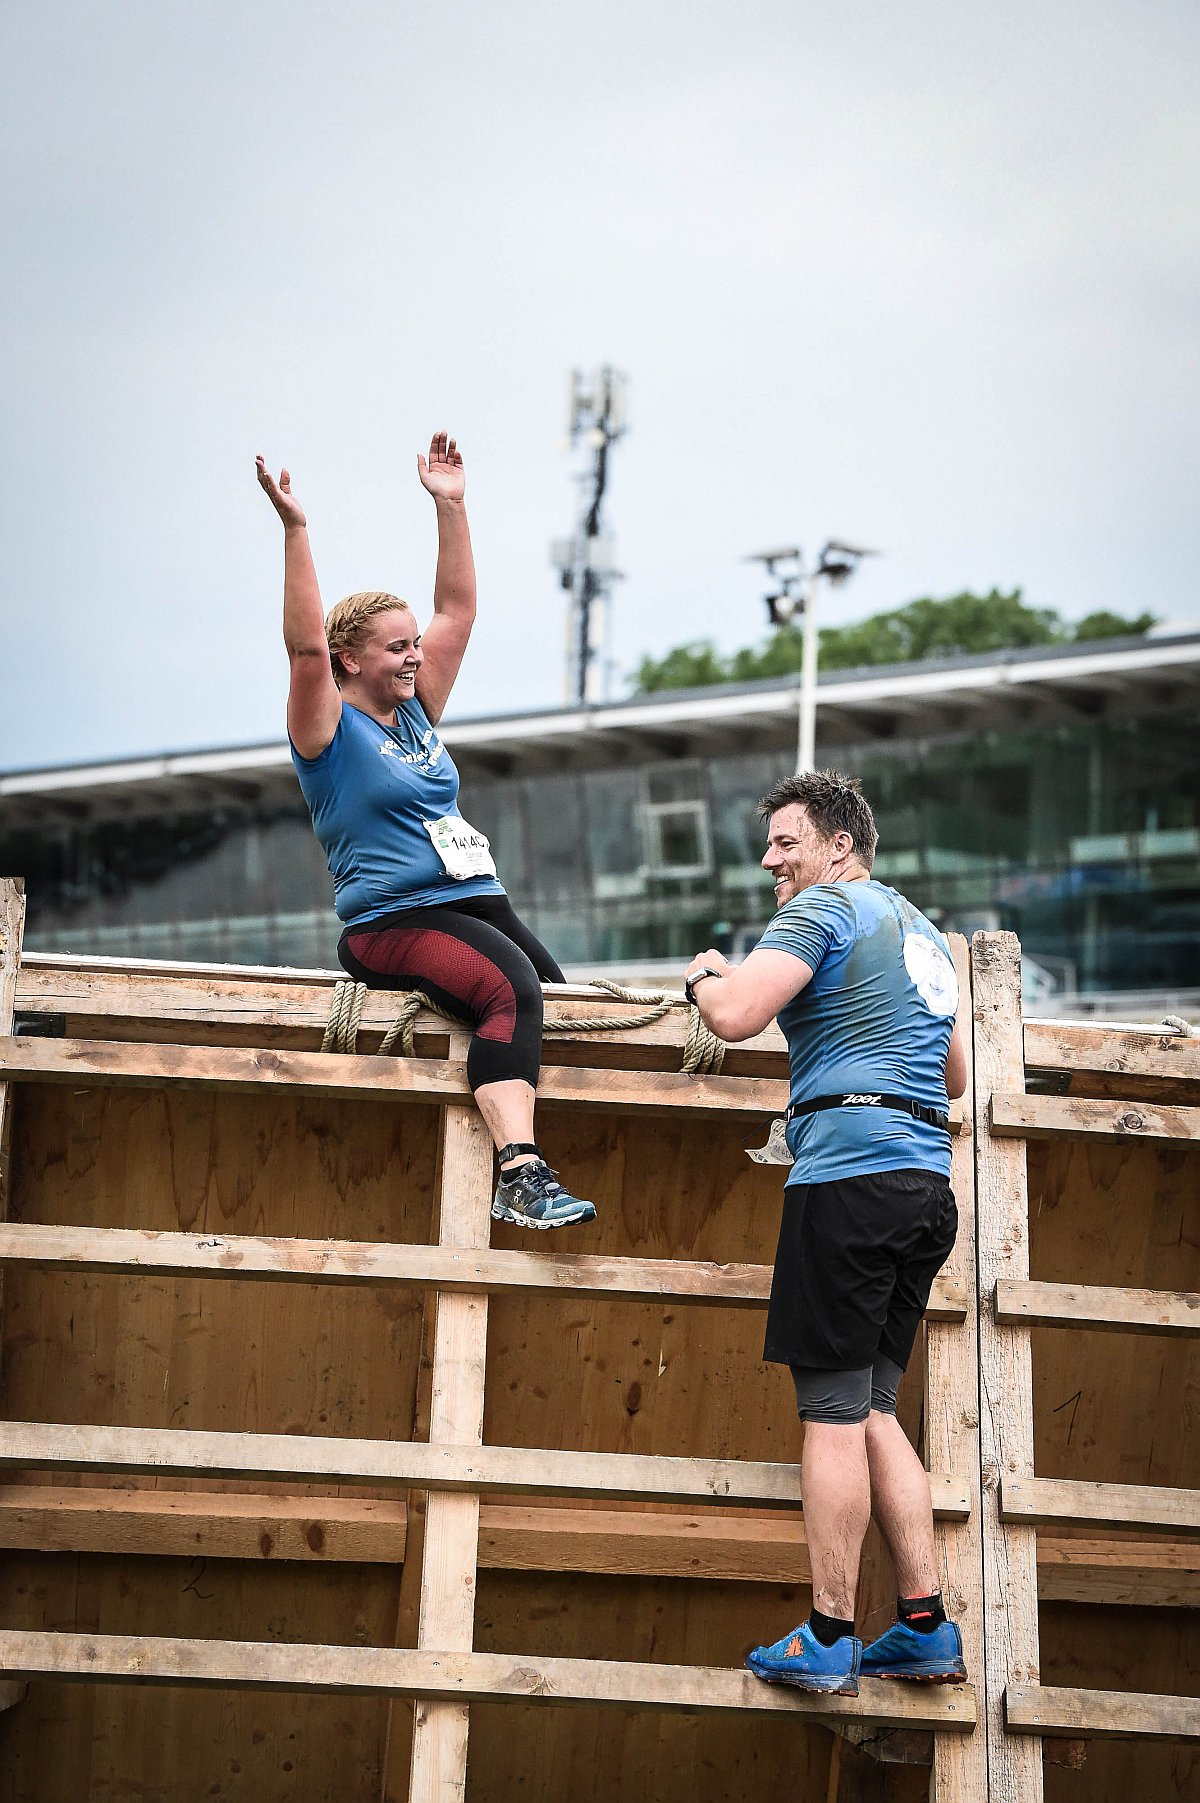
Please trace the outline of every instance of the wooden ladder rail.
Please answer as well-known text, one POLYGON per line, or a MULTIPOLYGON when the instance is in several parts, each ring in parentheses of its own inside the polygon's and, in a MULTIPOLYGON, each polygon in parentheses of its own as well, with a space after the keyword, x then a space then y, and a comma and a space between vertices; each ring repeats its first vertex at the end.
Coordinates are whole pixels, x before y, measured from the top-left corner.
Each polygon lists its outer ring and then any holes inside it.
POLYGON ((1037 1684, 1040 1678, 1036 1532, 1032 1524, 1005 1519, 1001 1504, 1001 1480, 1032 1478, 1034 1470, 1032 1363, 1028 1330, 996 1319, 995 1296, 998 1282, 1028 1279, 1028 1189, 1024 1142, 994 1134, 990 1102, 997 1091, 1021 1095, 1025 1090, 1020 945, 1012 933, 978 933, 972 940, 974 1092, 979 1349, 978 1358, 984 1660, 981 1715, 986 1742, 987 1786, 982 1795, 999 1803, 1043 1803, 1042 1744, 1038 1734, 1009 1735, 1003 1702, 1010 1686, 1037 1684))
MULTIPOLYGON (((0 878, 0 1034, 9 1035, 12 1031, 25 916, 25 898, 23 881, 13 878, 0 878)), ((0 1222, 6 1221, 8 1216, 12 1108, 10 1085, 0 1078, 0 1222)), ((0 1711, 23 1701, 27 1688, 25 1682, 0 1679, 0 1711)), ((0 1320, 3 1312, 3 1270, 0 1266, 0 1320)))
MULTIPOLYGON (((1200 1296, 1193 1293, 1036 1282, 1029 1280, 1026 1144, 1031 1137, 1116 1137, 1188 1144, 1200 1139, 1200 1108, 1151 1101, 1026 1094, 1025 1067, 1090 1071, 1107 1076, 1194 1078, 1200 1074, 1200 1045, 1164 1034, 1113 1032, 1087 1027, 1021 1027, 1019 946, 1011 934, 986 934, 972 942, 976 989, 977 1113, 982 1435, 985 1500, 985 1720, 988 1739, 990 1796, 1032 1803, 1042 1795, 1040 1749, 1043 1736, 1200 1739, 1200 1699, 1043 1686, 1039 1680, 1036 1591, 1029 1588, 1030 1561, 1036 1570, 1038 1528, 1139 1530, 1193 1535, 1200 1531, 1200 1500, 1194 1491, 1034 1476, 1030 1328, 1037 1325, 1185 1336, 1200 1334, 1200 1296), (1175 1069, 1162 1068, 1169 1049, 1175 1069)), ((1200 1557, 1189 1556, 1187 1539, 1147 1548, 1146 1557, 1188 1560, 1181 1574, 1194 1585, 1200 1557)), ((1141 1581, 1137 1541, 1117 1546, 1141 1581)))

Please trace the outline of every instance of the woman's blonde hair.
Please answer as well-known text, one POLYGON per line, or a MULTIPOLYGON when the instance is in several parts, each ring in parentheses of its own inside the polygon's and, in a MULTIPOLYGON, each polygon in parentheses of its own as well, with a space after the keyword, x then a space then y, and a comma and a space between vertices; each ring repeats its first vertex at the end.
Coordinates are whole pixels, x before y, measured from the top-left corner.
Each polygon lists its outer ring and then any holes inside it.
POLYGON ((391 593, 368 591, 351 594, 340 601, 327 613, 324 623, 334 679, 340 685, 346 673, 338 653, 358 651, 369 635, 369 622, 380 613, 396 609, 412 612, 408 603, 391 593))

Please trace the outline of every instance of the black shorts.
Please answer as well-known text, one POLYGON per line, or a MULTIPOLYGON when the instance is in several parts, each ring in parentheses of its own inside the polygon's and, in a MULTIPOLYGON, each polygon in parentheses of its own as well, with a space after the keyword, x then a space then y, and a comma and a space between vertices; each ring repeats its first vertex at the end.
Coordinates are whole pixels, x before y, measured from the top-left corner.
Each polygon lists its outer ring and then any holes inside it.
POLYGON ((915 1168, 786 1187, 768 1314, 764 1358, 769 1361, 830 1371, 855 1371, 871 1366, 880 1353, 905 1369, 935 1277, 954 1248, 958 1211, 947 1179, 915 1168))

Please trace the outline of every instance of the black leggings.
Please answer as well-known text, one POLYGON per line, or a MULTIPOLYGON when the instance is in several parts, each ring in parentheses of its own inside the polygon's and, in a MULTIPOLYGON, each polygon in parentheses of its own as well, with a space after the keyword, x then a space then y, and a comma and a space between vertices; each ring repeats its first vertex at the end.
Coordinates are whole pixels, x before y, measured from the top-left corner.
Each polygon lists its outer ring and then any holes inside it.
POLYGON ((344 969, 356 980, 375 988, 418 989, 475 1028, 467 1060, 467 1077, 472 1091, 494 1082, 519 1078, 536 1087, 540 1070, 543 1012, 541 981, 563 983, 563 973, 547 950, 514 913, 507 896, 484 896, 443 906, 401 910, 343 932, 337 952, 344 969))

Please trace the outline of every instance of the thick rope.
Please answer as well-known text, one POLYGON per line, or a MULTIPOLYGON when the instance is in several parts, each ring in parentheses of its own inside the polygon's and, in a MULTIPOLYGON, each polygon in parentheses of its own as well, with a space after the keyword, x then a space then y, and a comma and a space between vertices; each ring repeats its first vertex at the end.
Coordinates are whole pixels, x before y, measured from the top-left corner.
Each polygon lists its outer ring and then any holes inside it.
MULTIPOLYGON (((584 1016, 546 1024, 543 1033, 559 1035, 575 1032, 612 1031, 649 1025, 665 1016, 674 1004, 672 998, 660 991, 628 989, 607 979, 595 978, 591 983, 623 1001, 644 1004, 642 1012, 616 1019, 609 1015, 584 1016)), ((329 1019, 322 1041, 322 1052, 354 1053, 356 1049, 359 1026, 368 986, 348 979, 335 983, 329 1019)), ((413 1026, 422 1009, 428 1009, 457 1027, 465 1024, 422 991, 402 992, 401 1007, 379 1046, 380 1056, 398 1051, 402 1057, 414 1056, 413 1026)), ((682 1066, 684 1073, 715 1074, 721 1070, 726 1046, 705 1024, 694 1004, 689 1009, 689 1025, 682 1066)))

